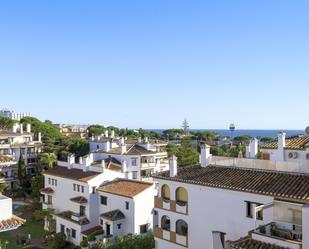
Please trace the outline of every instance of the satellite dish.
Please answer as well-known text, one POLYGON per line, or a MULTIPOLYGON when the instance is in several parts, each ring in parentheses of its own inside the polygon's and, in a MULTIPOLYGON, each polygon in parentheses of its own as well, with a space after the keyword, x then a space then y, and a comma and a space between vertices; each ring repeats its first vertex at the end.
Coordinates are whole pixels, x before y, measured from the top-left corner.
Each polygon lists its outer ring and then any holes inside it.
POLYGON ((309 135, 309 127, 308 125, 305 129, 305 133, 309 135))

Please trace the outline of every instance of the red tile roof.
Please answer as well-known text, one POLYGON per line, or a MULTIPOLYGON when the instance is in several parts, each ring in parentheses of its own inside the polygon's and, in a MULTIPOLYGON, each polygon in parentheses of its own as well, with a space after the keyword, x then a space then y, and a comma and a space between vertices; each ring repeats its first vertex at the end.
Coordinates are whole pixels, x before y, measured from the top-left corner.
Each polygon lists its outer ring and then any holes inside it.
POLYGON ((235 191, 239 191, 271 196, 282 199, 289 199, 307 203, 309 203, 309 174, 287 172, 268 170, 245 168, 241 168, 229 166, 215 166, 211 165, 206 167, 202 167, 199 165, 194 165, 192 166, 182 167, 178 168, 177 176, 173 177, 169 177, 169 171, 161 172, 153 176, 155 178, 188 183, 192 184, 203 185, 209 187, 226 189, 235 191))
POLYGON ((150 183, 139 181, 118 178, 114 180, 110 182, 109 182, 103 186, 98 188, 98 191, 103 192, 109 193, 132 198, 143 191, 152 186, 152 183, 150 183))
MULTIPOLYGON (((298 136, 287 138, 286 139, 286 144, 285 149, 298 150, 304 150, 309 147, 309 135, 301 135, 303 136, 298 136)), ((277 149, 278 147, 278 141, 272 141, 274 142, 267 143, 260 146, 260 148, 265 149, 277 149)))
POLYGON ((9 219, 4 220, 0 220, 0 231, 2 230, 6 230, 13 229, 25 223, 27 221, 14 215, 11 215, 13 216, 9 219))

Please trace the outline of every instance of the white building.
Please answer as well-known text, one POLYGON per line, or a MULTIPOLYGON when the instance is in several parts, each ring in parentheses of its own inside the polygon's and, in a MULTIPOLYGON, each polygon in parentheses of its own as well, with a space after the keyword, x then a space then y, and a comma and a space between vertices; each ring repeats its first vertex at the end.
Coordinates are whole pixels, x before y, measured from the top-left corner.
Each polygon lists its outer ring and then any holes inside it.
POLYGON ((8 183, 10 188, 15 188, 17 181, 17 165, 21 155, 24 161, 26 168, 28 174, 35 174, 32 164, 37 162, 38 155, 41 151, 42 145, 41 137, 41 133, 35 134, 31 131, 31 125, 26 123, 25 127, 20 124, 15 124, 12 129, 12 131, 0 130, 0 172, 4 176, 4 180, 8 183))
POLYGON ((123 138, 115 138, 113 133, 109 135, 106 133, 91 139, 90 144, 90 150, 93 154, 94 160, 99 162, 103 160, 111 159, 120 163, 125 178, 129 179, 140 180, 148 179, 153 173, 162 171, 168 169, 167 158, 167 152, 161 148, 167 144, 162 141, 152 140, 151 142, 148 138, 135 140, 126 140, 123 138))
POLYGON ((153 208, 153 201, 156 191, 153 184, 145 182, 118 178, 106 184, 98 189, 99 198, 99 202, 100 224, 105 232, 104 235, 109 236, 114 236, 130 234, 142 234, 146 233, 150 230, 152 230, 153 208))
POLYGON ((261 153, 264 160, 280 161, 292 162, 296 162, 302 164, 307 164, 309 168, 309 135, 303 135, 290 137, 286 138, 286 134, 282 131, 278 136, 277 140, 273 142, 264 144, 260 146, 261 153))
POLYGON ((260 160, 219 158, 210 155, 208 146, 202 146, 201 153, 201 164, 178 168, 176 157, 170 159, 170 171, 162 172, 154 176, 154 181, 158 182, 158 195, 155 200, 154 232, 157 249, 179 249, 183 248, 198 249, 204 248, 211 249, 236 248, 248 249, 255 248, 274 248, 309 249, 309 173, 296 172, 288 165, 285 172, 282 164, 280 170, 275 168, 271 170, 258 168, 259 163, 253 161, 264 161, 260 160))
POLYGON ((105 160, 100 164, 93 163, 91 154, 79 159, 79 163, 75 163, 75 159, 74 155, 70 155, 67 162, 58 161, 58 166, 52 168, 44 172, 45 186, 41 191, 43 198, 43 209, 52 208, 54 221, 46 220, 45 221, 45 229, 47 230, 51 225, 54 222, 56 227, 56 232, 61 232, 65 234, 68 240, 77 245, 85 238, 94 232, 99 232, 101 237, 102 235, 109 237, 115 235, 146 232, 152 228, 152 220, 153 200, 155 193, 154 186, 150 183, 123 179, 119 179, 124 175, 113 160, 105 160))
MULTIPOLYGON (((0 211, 1 209, 0 216, 0 232, 3 232, 16 229, 20 226, 25 223, 25 220, 20 218, 13 214, 12 209, 12 199, 5 196, 0 193, 0 211)), ((0 184, 2 184, 4 183, 3 179, 0 179, 0 184)))
POLYGON ((25 117, 31 116, 30 113, 24 112, 18 112, 13 110, 5 109, 5 108, 0 110, 0 116, 6 117, 11 119, 19 121, 20 120, 25 117))

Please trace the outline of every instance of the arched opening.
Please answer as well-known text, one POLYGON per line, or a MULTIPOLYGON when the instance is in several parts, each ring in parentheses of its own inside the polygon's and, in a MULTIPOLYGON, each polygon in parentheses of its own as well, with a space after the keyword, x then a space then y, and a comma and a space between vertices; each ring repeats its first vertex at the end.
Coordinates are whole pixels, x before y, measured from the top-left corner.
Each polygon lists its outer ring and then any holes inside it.
POLYGON ((176 189, 176 201, 178 205, 185 206, 188 202, 188 193, 186 189, 182 187, 180 187, 176 189))
POLYGON ((187 236, 188 231, 188 227, 187 223, 183 220, 178 220, 176 223, 176 234, 183 236, 187 236))
POLYGON ((163 185, 161 191, 162 189, 162 196, 163 200, 168 201, 170 200, 170 190, 168 186, 168 185, 165 184, 163 185))
POLYGON ((164 215, 163 217, 162 215, 161 222, 161 228, 164 230, 170 231, 170 219, 169 217, 164 215))

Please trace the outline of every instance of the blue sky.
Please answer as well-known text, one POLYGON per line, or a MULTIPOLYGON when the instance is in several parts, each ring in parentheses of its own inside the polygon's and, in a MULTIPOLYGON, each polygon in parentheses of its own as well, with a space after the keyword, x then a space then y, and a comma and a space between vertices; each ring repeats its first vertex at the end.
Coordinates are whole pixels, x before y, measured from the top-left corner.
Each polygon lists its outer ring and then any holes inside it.
POLYGON ((80 1, 46 0, 28 1, 2 0, 0 6, 0 106, 28 112, 41 119, 49 119, 55 122, 111 124, 122 127, 166 128, 179 127, 184 117, 188 119, 192 128, 227 128, 230 122, 235 122, 237 128, 266 129, 302 129, 309 124, 309 31, 309 1, 266 0, 202 1, 162 0, 116 0, 80 1))

